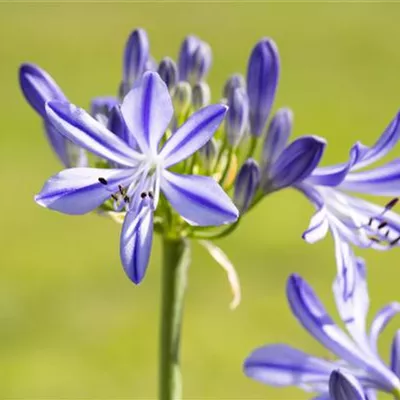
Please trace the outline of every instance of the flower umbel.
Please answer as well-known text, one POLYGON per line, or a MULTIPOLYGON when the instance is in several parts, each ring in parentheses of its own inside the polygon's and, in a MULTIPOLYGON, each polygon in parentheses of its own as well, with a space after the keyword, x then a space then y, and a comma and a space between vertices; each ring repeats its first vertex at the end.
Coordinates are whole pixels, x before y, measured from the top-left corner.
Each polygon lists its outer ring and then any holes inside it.
POLYGON ((126 214, 121 234, 120 259, 129 278, 137 284, 143 279, 149 259, 152 240, 154 215, 161 218, 161 229, 167 230, 166 234, 179 236, 173 215, 161 212, 170 204, 182 218, 180 225, 185 221, 191 225, 212 226, 235 222, 239 213, 230 199, 212 177, 180 174, 179 164, 205 144, 212 136, 222 121, 227 109, 225 105, 211 105, 196 112, 167 139, 163 139, 173 114, 172 102, 166 85, 156 73, 147 71, 123 100, 120 115, 127 128, 125 140, 111 131, 84 111, 69 103, 51 100, 46 106, 47 115, 52 124, 66 137, 77 145, 106 160, 118 168, 74 168, 65 170, 49 179, 35 199, 40 205, 68 214, 84 214, 99 207, 116 211, 126 210, 126 214), (161 191, 168 202, 158 209, 161 191), (111 208, 108 204, 109 198, 114 202, 111 208))
POLYGON ((350 249, 346 264, 334 281, 333 290, 337 308, 341 318, 346 327, 348 334, 335 324, 312 289, 305 280, 295 273, 288 278, 286 295, 292 312, 304 328, 329 351, 339 359, 330 361, 310 355, 285 344, 266 345, 255 350, 244 362, 244 371, 247 376, 272 386, 297 386, 304 390, 326 395, 329 389, 329 376, 333 370, 339 368, 354 375, 371 398, 371 389, 399 394, 400 382, 398 372, 398 357, 393 355, 398 349, 396 335, 392 352, 392 362, 390 367, 386 366, 377 352, 377 341, 381 332, 394 315, 400 311, 400 304, 395 302, 383 307, 374 318, 369 330, 366 329, 366 316, 369 306, 369 298, 367 288, 365 265, 363 260, 355 257, 350 249))

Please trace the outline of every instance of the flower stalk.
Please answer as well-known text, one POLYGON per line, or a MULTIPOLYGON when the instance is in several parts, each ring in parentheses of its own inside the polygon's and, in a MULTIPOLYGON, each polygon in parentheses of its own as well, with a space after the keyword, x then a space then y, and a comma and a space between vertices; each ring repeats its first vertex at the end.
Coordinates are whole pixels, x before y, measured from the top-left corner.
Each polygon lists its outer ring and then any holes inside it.
POLYGON ((172 239, 165 237, 163 239, 163 261, 160 330, 159 387, 159 400, 178 400, 182 398, 182 383, 179 360, 180 348, 180 342, 182 319, 184 296, 186 286, 187 272, 190 261, 190 251, 189 242, 183 238, 172 239))

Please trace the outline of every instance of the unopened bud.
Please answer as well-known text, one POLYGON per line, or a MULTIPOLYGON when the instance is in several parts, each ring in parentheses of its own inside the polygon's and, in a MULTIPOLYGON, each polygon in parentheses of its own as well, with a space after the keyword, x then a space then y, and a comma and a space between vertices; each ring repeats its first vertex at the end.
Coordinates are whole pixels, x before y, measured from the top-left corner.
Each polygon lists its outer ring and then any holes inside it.
POLYGON ((191 104, 192 95, 192 91, 190 86, 188 82, 179 82, 175 88, 173 95, 173 103, 176 114, 179 115, 186 112, 189 108, 191 104))
POLYGON ((240 213, 244 213, 248 209, 252 202, 255 194, 258 188, 260 180, 260 170, 258 165, 255 160, 250 158, 243 164, 236 178, 234 192, 234 204, 239 208, 240 213))
POLYGON ((158 72, 161 78, 165 83, 170 91, 174 88, 177 82, 178 78, 178 72, 176 64, 171 58, 167 57, 166 57, 161 60, 161 61, 158 67, 158 72))
POLYGON ((192 89, 192 103, 195 110, 197 110, 206 106, 209 105, 211 98, 211 92, 209 86, 206 82, 202 82, 195 84, 192 89))
POLYGON ((235 89, 240 88, 245 89, 245 81, 244 77, 240 74, 234 74, 229 77, 225 83, 223 90, 223 97, 227 99, 231 97, 235 89))
POLYGON ((225 121, 225 128, 229 144, 233 147, 237 147, 243 137, 247 127, 249 114, 249 109, 248 98, 246 93, 243 88, 238 88, 233 91, 228 99, 228 109, 225 121))

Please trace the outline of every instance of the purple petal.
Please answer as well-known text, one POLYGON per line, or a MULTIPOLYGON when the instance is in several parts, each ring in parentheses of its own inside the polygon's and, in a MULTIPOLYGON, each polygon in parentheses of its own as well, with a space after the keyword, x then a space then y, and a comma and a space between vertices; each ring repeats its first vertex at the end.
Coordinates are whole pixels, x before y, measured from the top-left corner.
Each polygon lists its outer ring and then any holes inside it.
POLYGON ((385 156, 394 146, 400 138, 400 113, 398 113, 388 126, 380 137, 377 141, 372 147, 368 147, 360 143, 356 144, 359 154, 358 160, 359 159, 353 169, 359 169, 369 165, 385 156))
POLYGON ((67 101, 65 96, 54 80, 47 72, 35 65, 26 63, 27 64, 22 64, 19 70, 19 79, 21 88, 24 95, 29 104, 44 118, 46 118, 45 105, 46 102, 52 100, 58 100, 67 101))
POLYGON ((220 104, 214 104, 206 107, 196 112, 169 138, 161 150, 160 155, 164 160, 164 167, 167 168, 189 157, 209 141, 221 123, 227 111, 227 106, 220 104))
POLYGON ((356 378, 352 375, 339 370, 332 371, 329 381, 329 389, 331 400, 366 400, 363 390, 361 385, 356 378))
POLYGON ((122 229, 120 241, 120 256, 125 271, 127 275, 134 283, 138 284, 142 281, 148 266, 151 251, 153 234, 153 212, 150 208, 145 206, 137 213, 133 211, 129 211, 126 215, 122 229))
POLYGON ((391 361, 390 366, 391 364, 391 370, 395 373, 397 377, 400 377, 400 330, 397 330, 395 334, 392 342, 391 351, 391 361))
POLYGON ((299 386, 303 388, 315 384, 322 384, 328 382, 329 374, 334 369, 334 364, 319 358, 314 357, 299 350, 283 344, 272 344, 257 349, 248 356, 244 363, 244 371, 247 376, 268 385, 277 386, 299 386))
POLYGON ((129 129, 143 152, 149 151, 153 154, 157 154, 160 140, 164 134, 173 115, 173 108, 171 99, 167 87, 158 74, 154 72, 146 72, 140 80, 136 82, 133 88, 124 99, 121 108, 122 114, 129 129))
POLYGON ((340 188, 344 190, 375 195, 386 196, 400 196, 400 159, 396 159, 380 167, 375 168, 371 170, 355 173, 348 174, 345 180, 341 183, 340 188))
POLYGON ((90 116, 86 111, 71 104, 57 101, 52 101, 46 104, 47 115, 50 121, 60 133, 77 145, 97 155, 117 164, 127 166, 134 166, 141 156, 99 122, 90 116))
POLYGON ((186 175, 174 174, 164 169, 161 184, 161 188, 173 208, 186 220, 192 225, 207 226, 217 226, 236 221, 238 217, 238 211, 229 197, 213 178, 209 177, 194 175, 186 175))
POLYGON ((128 39, 125 47, 123 67, 123 80, 129 89, 136 80, 140 78, 144 72, 146 63, 149 57, 149 42, 146 31, 142 29, 136 29, 131 34, 128 39))
POLYGON ((371 346, 375 352, 378 352, 378 345, 377 347, 379 337, 382 332, 387 325, 392 319, 395 316, 400 312, 400 303, 394 302, 385 306, 377 312, 372 322, 370 329, 370 340, 371 346))
POLYGON ((366 367, 363 354, 359 352, 347 335, 337 326, 328 314, 310 286, 298 275, 293 274, 289 278, 287 284, 287 295, 290 306, 293 313, 298 320, 309 333, 325 347, 337 356, 362 368, 366 367))
POLYGON ((316 168, 312 173, 307 179, 307 183, 314 185, 333 186, 333 187, 337 186, 342 183, 357 160, 357 152, 354 146, 350 152, 350 157, 348 162, 332 166, 322 167, 316 168))
POLYGON ((269 175, 275 189, 280 189, 300 182, 309 176, 318 164, 322 156, 326 143, 324 139, 316 136, 303 136, 290 144, 281 154, 275 163, 271 167, 269 175))
POLYGON ((127 186, 129 183, 134 170, 128 169, 108 169, 86 168, 74 168, 64 170, 52 177, 47 181, 39 194, 35 196, 35 201, 41 206, 71 215, 85 214, 95 209, 99 206, 114 193, 118 191, 118 185, 127 186), (104 178, 107 184, 99 182, 99 178, 104 178))
POLYGON ((278 50, 276 45, 272 39, 264 38, 258 42, 252 51, 249 60, 247 72, 247 90, 249 99, 250 113, 250 121, 251 135, 260 136, 263 132, 267 122, 274 100, 279 78, 280 66, 278 50))
POLYGON ((283 151, 291 134, 293 125, 293 114, 291 110, 287 108, 281 108, 276 112, 269 125, 266 137, 264 142, 262 158, 264 163, 268 166, 274 163, 283 151))

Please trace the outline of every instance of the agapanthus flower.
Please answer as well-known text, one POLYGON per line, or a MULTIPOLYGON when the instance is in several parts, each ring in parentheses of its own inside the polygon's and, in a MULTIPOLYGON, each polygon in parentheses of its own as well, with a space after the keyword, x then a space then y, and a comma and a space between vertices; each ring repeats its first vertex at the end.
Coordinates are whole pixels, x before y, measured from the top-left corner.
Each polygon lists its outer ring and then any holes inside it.
MULTIPOLYGON (((360 384, 356 378, 350 374, 345 372, 338 369, 333 371, 330 376, 329 381, 329 397, 326 397, 326 400, 368 400, 360 384)), ((323 397, 319 397, 319 400, 323 400, 323 397)))
POLYGON ((42 206, 68 214, 83 214, 101 207, 108 199, 113 199, 115 211, 126 211, 121 236, 120 255, 125 271, 131 280, 138 283, 143 279, 148 263, 152 241, 154 216, 162 192, 168 202, 181 217, 191 225, 200 226, 214 226, 235 222, 239 213, 228 196, 212 177, 176 173, 173 168, 190 156, 211 139, 224 117, 227 107, 221 104, 208 106, 195 113, 169 137, 164 137, 173 114, 173 107, 168 89, 157 73, 146 72, 124 99, 119 114, 122 119, 119 125, 124 131, 123 135, 112 132, 82 109, 65 102, 51 101, 46 104, 47 117, 60 133, 76 144, 110 163, 113 168, 77 168, 67 169, 49 179, 35 199, 42 206))
MULTIPOLYGON (((366 318, 369 306, 369 297, 367 287, 365 263, 361 258, 356 258, 348 244, 345 252, 338 259, 346 262, 337 267, 340 272, 334 280, 333 291, 337 309, 347 332, 339 327, 327 312, 309 284, 300 276, 294 273, 287 280, 286 294, 292 313, 304 328, 331 353, 338 358, 332 360, 313 356, 286 344, 273 344, 262 346, 251 353, 244 363, 244 371, 247 376, 266 384, 279 387, 286 386, 296 386, 304 390, 318 393, 322 399, 328 398, 329 376, 333 370, 338 368, 355 376, 370 399, 374 398, 374 390, 382 391, 394 394, 396 398, 400 398, 398 335, 394 338, 390 366, 385 365, 378 353, 377 344, 380 334, 395 314, 400 312, 400 303, 396 302, 390 303, 379 310, 368 329, 366 325, 366 318)), ((339 253, 343 249, 338 247, 339 253)))
POLYGON ((368 147, 358 142, 351 148, 349 162, 327 167, 316 168, 311 175, 296 187, 307 196, 318 209, 317 213, 313 217, 309 227, 303 236, 305 240, 312 243, 324 237, 330 228, 336 239, 348 241, 360 247, 370 247, 381 250, 387 249, 400 243, 400 216, 391 210, 397 202, 396 196, 400 196, 400 184, 399 175, 400 160, 396 159, 385 164, 365 171, 358 170, 367 167, 386 156, 400 138, 400 114, 397 114, 377 141, 372 147, 368 147), (391 200, 382 206, 354 196, 349 193, 357 193, 384 196, 388 196, 391 200))

